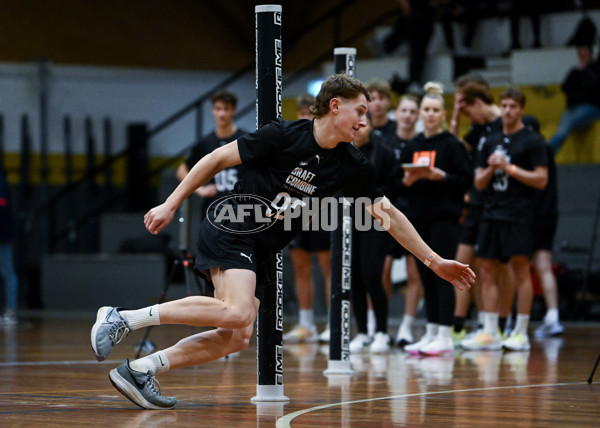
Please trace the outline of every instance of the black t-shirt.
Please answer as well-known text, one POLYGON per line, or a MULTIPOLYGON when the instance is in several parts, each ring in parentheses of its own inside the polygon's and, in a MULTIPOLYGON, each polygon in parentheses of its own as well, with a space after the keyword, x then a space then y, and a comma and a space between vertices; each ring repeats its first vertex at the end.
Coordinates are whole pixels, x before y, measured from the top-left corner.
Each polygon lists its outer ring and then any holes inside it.
MULTIPOLYGON (((473 123, 468 132, 463 139, 470 147, 471 164, 475 173, 479 164, 478 157, 488 137, 493 134, 502 132, 502 119, 499 117, 493 121, 482 125, 473 123)), ((469 190, 470 201, 470 205, 482 206, 484 201, 482 192, 478 191, 473 185, 469 190)), ((539 122, 532 116, 526 115, 521 119, 526 128, 539 133, 539 122)))
POLYGON ((561 86, 562 89, 566 96, 566 103, 569 108, 584 104, 591 104, 600 107, 600 65, 595 61, 582 69, 576 68, 571 69, 561 86))
MULTIPOLYGON (((395 134, 392 139, 384 140, 384 144, 388 146, 394 155, 395 163, 394 171, 396 175, 394 178, 394 185, 400 187, 403 175, 403 171, 401 165, 401 154, 410 140, 405 140, 400 138, 395 134)), ((408 197, 403 193, 397 189, 391 194, 395 197, 391 200, 394 206, 403 212, 408 204, 408 197)), ((385 192, 388 197, 391 196, 386 192, 385 192)))
POLYGON ((546 154, 548 162, 548 182, 546 187, 542 190, 534 189, 533 205, 534 209, 534 218, 545 217, 552 217, 558 215, 558 191, 556 167, 554 160, 554 150, 546 143, 546 154))
MULTIPOLYGON (((345 196, 354 198, 365 197, 373 201, 384 194, 375 186, 373 168, 363 154, 350 143, 340 143, 332 149, 321 148, 316 142, 313 132, 313 121, 305 120, 287 121, 279 119, 264 126, 255 132, 241 136, 238 140, 239 153, 244 166, 240 179, 234 189, 235 194, 259 197, 268 204, 257 204, 262 217, 277 218, 270 227, 253 234, 271 250, 279 251, 300 231, 304 222, 302 216, 289 216, 286 222, 284 217, 290 213, 284 209, 300 205, 307 198, 321 198, 334 195, 339 191, 345 196)), ((230 225, 232 229, 240 228, 245 230, 254 227, 257 222, 256 218, 247 218, 244 225, 234 224, 230 225)))
POLYGON ((421 158, 429 158, 429 167, 437 167, 446 172, 446 179, 439 181, 433 181, 425 179, 419 180, 409 187, 401 186, 410 201, 404 211, 410 219, 439 219, 451 217, 458 217, 462 214, 464 194, 472 183, 473 179, 472 169, 469 163, 469 156, 463 144, 451 133, 445 131, 427 139, 423 133, 419 134, 407 144, 401 155, 401 163, 420 163, 421 158))
MULTIPOLYGON (((248 132, 238 128, 235 133, 230 136, 223 139, 218 137, 214 131, 201 138, 192 148, 191 152, 185 162, 189 170, 202 158, 216 149, 228 143, 237 139, 248 132)), ((214 200, 232 191, 239 178, 241 170, 241 166, 234 166, 236 167, 227 168, 215 175, 208 184, 216 184, 218 192, 215 196, 209 199, 207 204, 209 204, 214 200)))
POLYGON ((371 132, 369 141, 359 149, 364 155, 373 167, 375 183, 382 191, 386 196, 392 200, 396 197, 397 189, 399 183, 398 178, 398 168, 400 164, 396 159, 392 149, 385 143, 382 134, 376 129, 371 132))
MULTIPOLYGON (((489 184, 485 190, 483 219, 488 219, 518 222, 531 222, 533 215, 532 200, 534 189, 512 178, 505 172, 497 169, 489 184)), ((497 133, 488 137, 480 153, 478 166, 485 169, 488 165, 487 160, 492 153, 497 152, 504 154, 508 162, 530 171, 539 166, 544 166, 548 164, 546 153, 546 144, 539 134, 528 129, 524 128, 511 135, 505 135, 501 133, 497 133)))
POLYGON ((378 127, 374 127, 374 130, 379 132, 383 140, 387 143, 396 138, 396 134, 397 124, 395 121, 389 120, 385 125, 378 127))

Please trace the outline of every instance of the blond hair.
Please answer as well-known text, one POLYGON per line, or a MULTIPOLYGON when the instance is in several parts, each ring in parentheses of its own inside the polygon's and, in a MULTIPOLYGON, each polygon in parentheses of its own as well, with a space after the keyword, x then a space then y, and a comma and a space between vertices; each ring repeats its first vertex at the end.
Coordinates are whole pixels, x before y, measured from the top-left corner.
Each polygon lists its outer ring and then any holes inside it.
POLYGON ((444 92, 444 88, 441 83, 437 82, 430 81, 425 84, 424 87, 425 94, 423 98, 430 98, 438 100, 444 105, 444 100, 442 96, 444 92))

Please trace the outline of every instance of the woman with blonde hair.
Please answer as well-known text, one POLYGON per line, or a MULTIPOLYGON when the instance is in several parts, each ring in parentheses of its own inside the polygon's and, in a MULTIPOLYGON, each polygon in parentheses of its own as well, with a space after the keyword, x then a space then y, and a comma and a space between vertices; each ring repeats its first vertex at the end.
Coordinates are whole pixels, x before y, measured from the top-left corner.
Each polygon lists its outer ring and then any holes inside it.
MULTIPOLYGON (((443 257, 454 256, 456 249, 460 227, 459 218, 463 209, 463 195, 472 183, 473 177, 468 154, 464 146, 456 137, 446 130, 446 112, 444 107, 443 88, 440 83, 430 82, 425 85, 426 93, 421 102, 419 113, 425 130, 408 143, 401 156, 404 172, 402 185, 409 200, 405 213, 422 236, 434 243, 443 257)), ((439 281, 419 266, 419 271, 423 285, 427 318, 425 335, 416 343, 404 347, 405 351, 413 354, 434 355, 450 354, 454 352, 454 345, 451 334, 455 298, 453 289, 444 279, 439 281)))

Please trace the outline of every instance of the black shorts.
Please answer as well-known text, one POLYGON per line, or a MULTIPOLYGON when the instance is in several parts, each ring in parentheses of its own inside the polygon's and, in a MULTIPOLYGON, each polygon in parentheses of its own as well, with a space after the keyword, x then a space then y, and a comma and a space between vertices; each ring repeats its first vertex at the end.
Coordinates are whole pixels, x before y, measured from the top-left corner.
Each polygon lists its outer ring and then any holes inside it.
POLYGON ((297 248, 302 249, 308 252, 313 252, 326 251, 330 250, 331 244, 331 232, 322 230, 318 230, 314 231, 311 230, 307 231, 302 231, 290 242, 289 247, 293 249, 297 248))
POLYGON ((194 271, 211 284, 210 269, 219 266, 221 270, 234 269, 247 269, 256 273, 256 290, 255 294, 260 300, 262 289, 261 284, 268 280, 270 270, 268 269, 267 262, 275 262, 275 253, 264 248, 254 234, 236 234, 219 230, 206 219, 201 222, 195 260, 194 271))
POLYGON ((547 216, 534 219, 533 230, 534 247, 533 247, 534 251, 543 250, 552 251, 553 249, 554 239, 557 227, 558 219, 558 215, 553 216, 547 216))
POLYGON ((507 262, 512 256, 525 256, 530 257, 533 252, 533 232, 531 224, 505 221, 499 220, 482 220, 479 227, 477 243, 475 247, 475 254, 479 257, 493 259, 497 259, 503 262, 507 262))
POLYGON ((459 244, 465 244, 474 246, 477 242, 479 224, 481 220, 481 216, 484 208, 480 205, 469 205, 459 236, 459 244))

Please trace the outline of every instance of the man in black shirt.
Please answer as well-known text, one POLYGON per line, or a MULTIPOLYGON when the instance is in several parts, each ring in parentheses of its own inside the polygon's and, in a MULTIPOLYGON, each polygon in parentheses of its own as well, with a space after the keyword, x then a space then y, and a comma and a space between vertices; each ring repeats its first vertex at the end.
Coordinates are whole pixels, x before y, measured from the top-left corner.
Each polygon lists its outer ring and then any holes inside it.
MULTIPOLYGON (((455 83, 457 89, 451 123, 451 132, 458 136, 458 129, 461 113, 465 115, 472 123, 468 131, 462 139, 470 153, 472 166, 474 173, 478 166, 478 156, 486 141, 491 135, 502 132, 502 121, 500 107, 495 104, 488 82, 476 73, 460 76, 455 83)), ((484 195, 472 185, 465 197, 467 210, 460 234, 456 257, 458 261, 472 265, 476 271, 480 262, 475 255, 475 248, 480 220, 483 209, 484 195)), ((481 287, 475 287, 465 291, 456 291, 456 303, 454 321, 454 334, 456 343, 466 338, 466 332, 463 328, 471 300, 472 293, 478 312, 478 331, 482 328, 485 315, 483 308, 481 293, 481 287)), ((500 316, 499 323, 501 332, 505 331, 508 316, 512 307, 515 287, 514 280, 507 265, 503 264, 501 268, 501 282, 506 292, 500 298, 498 311, 500 316)), ((522 121, 526 128, 539 133, 539 122, 532 116, 524 115, 522 121)))
POLYGON ((531 203, 534 189, 542 189, 547 185, 548 175, 545 143, 540 135, 527 129, 522 120, 526 98, 518 88, 508 88, 501 97, 502 132, 490 136, 484 144, 479 157, 474 186, 479 190, 485 190, 484 204, 475 251, 481 259, 481 273, 485 314, 483 331, 471 338, 462 341, 461 347, 473 350, 485 349, 492 350, 504 347, 510 350, 524 351, 530 349, 527 329, 533 296, 529 260, 533 250, 533 236, 532 232, 533 210, 531 203), (517 283, 517 320, 514 330, 504 342, 498 333, 498 297, 502 292, 498 284, 499 269, 502 261, 508 261, 517 283))
MULTIPOLYGON (((179 181, 183 180, 193 166, 203 157, 214 150, 228 143, 237 139, 248 132, 239 128, 234 122, 237 104, 237 98, 233 93, 226 91, 217 91, 212 98, 212 112, 216 125, 215 130, 204 136, 193 146, 190 154, 186 160, 178 167, 176 174, 179 181)), ((201 197, 210 198, 204 206, 208 206, 215 199, 233 190, 234 186, 237 181, 240 172, 238 167, 234 166, 226 169, 220 172, 208 183, 198 188, 194 193, 201 197)))
POLYGON ((390 119, 388 115, 391 105, 391 87, 387 81, 378 79, 368 81, 366 85, 372 100, 369 105, 369 113, 370 113, 374 130, 378 131, 382 136, 384 142, 387 143, 391 140, 395 140, 396 129, 397 123, 390 119))
POLYGON ((324 82, 312 109, 315 120, 286 121, 277 120, 210 153, 199 161, 163 204, 151 209, 143 218, 149 233, 157 234, 171 222, 178 207, 189 195, 223 169, 244 163, 245 168, 232 196, 213 204, 202 224, 195 266, 210 276, 215 288, 215 297, 193 296, 132 311, 111 307, 101 307, 91 333, 92 347, 99 361, 104 360, 115 345, 131 330, 157 324, 184 324, 194 326, 212 326, 217 328, 185 338, 171 347, 131 362, 127 361, 110 372, 110 379, 118 390, 140 407, 152 409, 172 408, 176 403, 176 398, 163 396, 154 386, 154 374, 170 369, 202 364, 245 349, 249 343, 260 302, 255 295, 268 278, 267 263, 275 252, 280 251, 310 221, 303 215, 292 215, 310 198, 323 198, 342 192, 347 198, 363 197, 372 202, 364 205, 370 214, 386 227, 395 239, 439 275, 459 288, 469 287, 474 280, 474 274, 468 266, 439 256, 423 241, 404 215, 391 205, 374 184, 372 168, 361 152, 350 144, 360 129, 366 126, 369 94, 362 83, 345 75, 332 75, 324 82))

